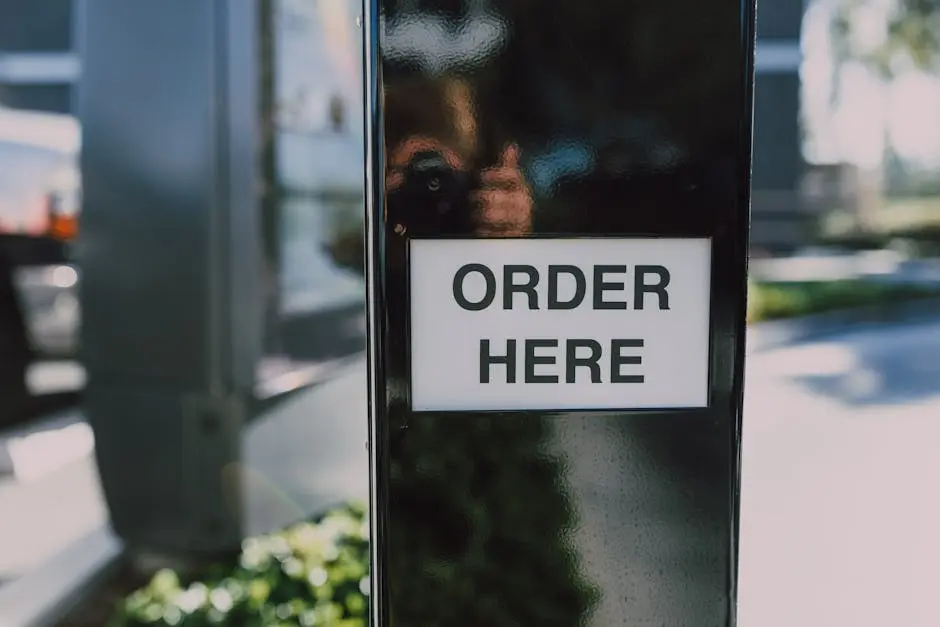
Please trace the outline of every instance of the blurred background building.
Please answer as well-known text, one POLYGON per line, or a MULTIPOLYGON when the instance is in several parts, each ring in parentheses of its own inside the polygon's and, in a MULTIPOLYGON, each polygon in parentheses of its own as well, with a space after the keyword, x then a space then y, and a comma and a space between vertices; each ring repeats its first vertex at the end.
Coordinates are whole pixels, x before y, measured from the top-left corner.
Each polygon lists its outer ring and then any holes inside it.
POLYGON ((80 63, 75 42, 77 7, 82 0, 4 0, 0 5, 0 101, 4 106, 56 113, 71 113, 74 107, 73 98, 80 71, 80 63))

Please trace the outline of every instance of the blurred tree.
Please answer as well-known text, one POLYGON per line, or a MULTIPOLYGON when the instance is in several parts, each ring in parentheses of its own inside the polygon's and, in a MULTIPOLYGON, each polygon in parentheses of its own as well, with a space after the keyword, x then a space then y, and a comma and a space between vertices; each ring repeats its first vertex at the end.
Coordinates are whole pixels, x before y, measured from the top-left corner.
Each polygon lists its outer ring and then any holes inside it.
MULTIPOLYGON (((913 70, 935 74, 940 70, 940 0, 833 0, 830 27, 833 57, 830 99, 834 104, 841 99, 842 70, 850 63, 861 63, 887 84, 899 75, 913 70)), ((890 166, 892 143, 889 134, 887 113, 866 114, 868 123, 879 128, 884 138, 881 161, 879 165, 869 169, 865 176, 868 186, 878 195, 884 194, 886 168, 890 166)), ((864 230, 874 229, 871 211, 876 205, 871 205, 857 214, 857 226, 864 230)))
POLYGON ((883 5, 873 0, 840 0, 836 3, 832 24, 833 44, 837 68, 852 60, 860 61, 874 69, 884 78, 890 79, 899 71, 912 67, 923 71, 934 72, 940 70, 940 0, 895 0, 894 7, 886 7, 883 36, 873 39, 859 36, 859 30, 864 27, 860 18, 867 11, 872 18, 883 5))
POLYGON ((901 45, 920 69, 938 70, 938 52, 940 52, 940 0, 901 0, 899 12, 889 24, 890 41, 896 46, 901 45))

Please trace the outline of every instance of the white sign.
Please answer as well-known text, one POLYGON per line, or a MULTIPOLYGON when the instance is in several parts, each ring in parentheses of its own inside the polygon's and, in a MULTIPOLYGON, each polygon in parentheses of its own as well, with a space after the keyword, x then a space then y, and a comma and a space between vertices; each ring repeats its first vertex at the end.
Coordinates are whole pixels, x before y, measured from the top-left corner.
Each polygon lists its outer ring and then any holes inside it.
POLYGON ((411 365, 413 409, 417 411, 697 408, 708 405, 710 277, 711 245, 710 239, 574 238, 566 239, 506 239, 412 240, 410 244, 411 365))

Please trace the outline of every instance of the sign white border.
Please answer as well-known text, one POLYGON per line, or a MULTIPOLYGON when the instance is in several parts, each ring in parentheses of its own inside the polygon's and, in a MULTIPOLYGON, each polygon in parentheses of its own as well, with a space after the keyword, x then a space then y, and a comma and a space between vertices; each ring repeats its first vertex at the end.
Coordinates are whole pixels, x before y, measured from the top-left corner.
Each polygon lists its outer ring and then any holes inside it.
MULTIPOLYGON (((708 237, 597 237, 467 239, 463 238, 419 238, 410 240, 408 281, 410 392, 412 411, 551 411, 699 409, 709 407, 711 374, 711 320, 712 238, 708 237), (656 306, 656 294, 647 294, 648 307, 599 311, 592 308, 593 289, 591 265, 661 266, 669 269, 669 306, 663 310, 656 306), (468 262, 491 266, 498 285, 493 304, 481 311, 468 311, 458 306, 453 290, 455 272, 468 262), (550 311, 546 309, 548 265, 575 265, 584 269, 588 286, 583 305, 572 311, 550 311), (557 384, 526 383, 522 380, 525 338, 558 338, 556 374, 561 373, 557 384), (565 382, 565 345, 571 337, 594 337, 606 349, 598 363, 604 367, 601 384, 592 384, 590 371, 579 370, 575 382, 565 382), (639 385, 609 383, 611 343, 619 337, 644 339, 644 346, 636 351, 642 360, 643 383, 639 385), (525 294, 515 293, 511 312, 504 309, 501 268, 512 264, 536 267, 541 278, 536 287, 539 311, 530 311, 525 294), (506 352, 509 339, 516 339, 516 383, 508 384, 505 366, 494 366, 494 379, 484 386, 480 381, 481 335, 488 335, 493 356, 506 352)), ((609 282, 625 282, 628 304, 634 287, 628 274, 608 277, 609 282)), ((484 292, 482 275, 476 275, 476 288, 466 281, 478 300, 484 292)), ((616 292, 607 292, 607 298, 618 299, 616 292)))

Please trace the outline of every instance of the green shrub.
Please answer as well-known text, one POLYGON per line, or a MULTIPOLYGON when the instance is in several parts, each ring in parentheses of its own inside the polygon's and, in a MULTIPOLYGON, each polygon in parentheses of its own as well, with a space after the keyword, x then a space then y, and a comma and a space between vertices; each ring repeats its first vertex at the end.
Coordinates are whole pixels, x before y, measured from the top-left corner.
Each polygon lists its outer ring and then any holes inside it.
POLYGON ((752 284, 749 289, 748 320, 752 322, 796 317, 858 307, 868 307, 940 296, 940 286, 922 286, 882 283, 860 280, 752 284))
POLYGON ((351 505, 331 512, 318 521, 298 524, 282 532, 246 540, 237 565, 233 568, 217 567, 198 580, 183 583, 173 571, 162 571, 156 574, 147 586, 129 595, 118 608, 109 627, 200 627, 207 626, 242 627, 320 626, 327 627, 365 627, 368 623, 368 526, 365 507, 351 505))
MULTIPOLYGON (((579 525, 564 483, 565 461, 547 453, 551 435, 551 421, 492 414, 471 419, 455 415, 414 417, 405 438, 393 438, 390 498, 395 524, 389 528, 389 577, 394 625, 517 627, 523 625, 574 627, 585 624, 599 595, 581 572, 579 559, 568 535, 579 525)), ((365 508, 351 507, 332 513, 320 522, 300 524, 281 533, 246 541, 238 566, 184 584, 171 572, 159 573, 148 586, 128 596, 110 627, 204 627, 278 627, 287 626, 364 627, 368 624, 365 591, 368 558, 365 508)))

